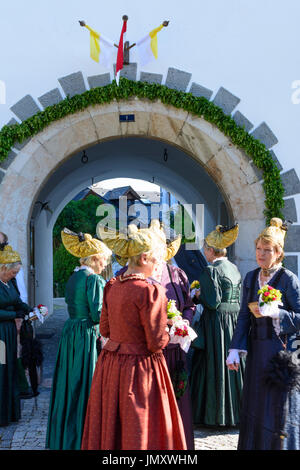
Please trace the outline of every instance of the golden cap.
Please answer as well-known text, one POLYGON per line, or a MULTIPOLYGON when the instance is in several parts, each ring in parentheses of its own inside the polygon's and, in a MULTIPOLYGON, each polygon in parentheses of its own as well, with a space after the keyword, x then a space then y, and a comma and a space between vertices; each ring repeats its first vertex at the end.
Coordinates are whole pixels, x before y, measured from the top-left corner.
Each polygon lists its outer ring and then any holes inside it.
POLYGON ((178 251, 180 247, 182 238, 180 234, 177 238, 167 244, 167 252, 166 256, 165 261, 167 261, 174 257, 178 251))
POLYGON ((98 224, 97 227, 97 236, 117 255, 121 258, 127 259, 145 252, 150 251, 153 247, 164 244, 162 235, 158 230, 156 221, 152 221, 149 228, 138 229, 137 225, 131 224, 127 227, 127 238, 125 234, 111 230, 98 224))
POLYGON ((8 264, 16 262, 21 262, 21 258, 18 252, 14 251, 10 245, 6 245, 3 250, 4 251, 0 251, 0 264, 8 264))
POLYGON ((209 234, 205 239, 208 246, 218 249, 226 248, 233 244, 236 240, 238 236, 239 228, 238 224, 236 224, 230 228, 224 227, 221 225, 216 226, 216 229, 209 234))
POLYGON ((73 232, 66 228, 64 228, 61 232, 62 241, 65 248, 70 253, 74 256, 79 258, 83 258, 97 254, 105 254, 108 256, 111 254, 108 249, 106 245, 99 240, 86 233, 77 233, 73 232))
POLYGON ((259 238, 263 236, 271 239, 274 243, 279 244, 283 249, 284 245, 284 242, 287 230, 287 228, 283 221, 279 218, 272 218, 270 222, 270 226, 266 227, 260 234, 258 237, 259 238))

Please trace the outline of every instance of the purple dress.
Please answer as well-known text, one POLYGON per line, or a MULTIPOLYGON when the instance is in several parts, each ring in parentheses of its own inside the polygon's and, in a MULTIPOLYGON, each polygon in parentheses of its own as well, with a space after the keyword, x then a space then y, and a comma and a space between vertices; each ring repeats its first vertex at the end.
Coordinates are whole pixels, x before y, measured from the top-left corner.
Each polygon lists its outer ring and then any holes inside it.
MULTIPOLYGON (((182 313, 182 317, 192 323, 196 307, 192 301, 190 295, 189 281, 184 271, 177 267, 165 263, 160 284, 166 289, 166 295, 169 300, 175 300, 177 309, 182 313)), ((188 384, 186 390, 182 397, 177 399, 177 403, 180 411, 184 427, 187 447, 187 450, 194 450, 194 438, 192 412, 190 392, 188 384)), ((186 353, 182 350, 178 344, 169 344, 163 351, 171 377, 178 361, 182 361, 187 369, 186 360, 186 353)), ((115 274, 119 275, 127 271, 127 265, 115 274)), ((147 280, 152 281, 152 277, 147 280)), ((153 278, 153 282, 156 282, 153 278)))

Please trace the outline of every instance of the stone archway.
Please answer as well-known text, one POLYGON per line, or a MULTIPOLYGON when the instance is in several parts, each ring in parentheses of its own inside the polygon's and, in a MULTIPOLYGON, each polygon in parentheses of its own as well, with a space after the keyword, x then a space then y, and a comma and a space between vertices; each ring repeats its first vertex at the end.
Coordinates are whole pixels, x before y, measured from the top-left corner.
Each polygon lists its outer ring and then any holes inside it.
MULTIPOLYGON (((206 121, 187 112, 161 103, 137 98, 126 101, 115 101, 105 105, 91 106, 82 111, 64 118, 51 124, 29 141, 19 147, 18 152, 13 152, 3 166, 0 199, 6 203, 0 207, 1 229, 9 235, 10 242, 19 249, 27 269, 29 265, 29 224, 34 205, 43 187, 60 166, 78 152, 108 140, 132 136, 161 140, 182 150, 204 168, 219 188, 223 195, 233 219, 240 223, 240 235, 235 247, 236 261, 243 273, 253 262, 253 254, 249 248, 249 239, 253 240, 258 231, 264 226, 265 221, 263 213, 265 196, 261 182, 261 176, 256 170, 247 156, 230 142, 217 128, 206 121), (133 122, 120 122, 120 114, 134 114, 135 118, 133 122)), ((45 106, 52 100, 59 99, 53 90, 38 100, 45 106)), ((228 92, 221 91, 227 112, 232 111, 228 92)), ((28 117, 16 109, 20 103, 11 109, 19 113, 20 119, 28 117)), ((193 83, 194 92, 199 94, 201 90, 193 83)), ((220 90, 214 99, 221 99, 220 90)), ((32 98, 24 97, 30 102, 33 107, 32 98)), ((35 108, 30 111, 31 115, 37 112, 35 108)), ((76 92, 82 92, 77 87, 76 92)))

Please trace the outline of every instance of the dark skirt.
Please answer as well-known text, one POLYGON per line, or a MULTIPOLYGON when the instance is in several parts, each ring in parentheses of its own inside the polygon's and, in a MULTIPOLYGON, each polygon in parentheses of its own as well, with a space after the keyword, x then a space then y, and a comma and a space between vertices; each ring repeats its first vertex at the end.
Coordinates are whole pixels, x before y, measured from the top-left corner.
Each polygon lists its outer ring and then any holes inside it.
POLYGON ((62 333, 57 354, 50 400, 46 441, 46 448, 53 450, 80 450, 87 404, 93 375, 97 360, 96 341, 96 333, 93 323, 88 319, 68 319, 65 324, 62 333))
MULTIPOLYGON (((193 429, 192 410, 190 393, 189 384, 188 384, 184 394, 181 398, 177 398, 177 402, 178 406, 181 416, 184 428, 187 447, 187 450, 194 450, 194 434, 193 429)), ((187 370, 186 353, 182 350, 178 344, 169 344, 163 351, 164 357, 165 357, 169 372, 171 377, 176 368, 177 362, 182 360, 187 370)))
POLYGON ((251 331, 247 357, 244 387, 238 450, 270 450, 291 449, 300 449, 299 421, 300 403, 300 392, 287 392, 277 386, 270 384, 267 380, 266 370, 270 361, 279 351, 283 350, 283 344, 275 332, 270 318, 260 318, 253 321, 253 326, 251 331))
POLYGON ((218 426, 237 426, 240 421, 240 412, 242 397, 243 382, 245 363, 242 357, 240 367, 238 372, 229 370, 226 365, 226 360, 234 329, 237 323, 238 307, 233 311, 219 311, 204 309, 199 322, 197 329, 198 338, 195 340, 190 381, 194 423, 199 425, 218 426))
POLYGON ((14 320, 9 320, 0 322, 0 335, 1 347, 5 349, 3 356, 5 356, 5 360, 0 362, 0 426, 5 426, 12 422, 18 421, 20 418, 20 402, 18 386, 17 382, 18 378, 17 355, 17 335, 16 326, 14 320))

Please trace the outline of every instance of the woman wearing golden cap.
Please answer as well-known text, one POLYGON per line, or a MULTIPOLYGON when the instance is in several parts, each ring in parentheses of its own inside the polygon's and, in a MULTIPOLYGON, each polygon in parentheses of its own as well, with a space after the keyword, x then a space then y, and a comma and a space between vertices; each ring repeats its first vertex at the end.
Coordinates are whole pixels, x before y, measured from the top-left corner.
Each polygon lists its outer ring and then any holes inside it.
MULTIPOLYGON (((168 300, 174 300, 177 308, 182 314, 182 318, 187 320, 191 325, 196 308, 190 297, 190 289, 188 279, 184 271, 178 267, 171 264, 170 261, 175 255, 179 249, 181 244, 181 237, 179 236, 171 241, 167 240, 165 233, 158 219, 154 219, 151 223, 150 228, 155 231, 161 240, 163 249, 162 254, 162 259, 157 265, 151 278, 148 278, 149 282, 159 282, 166 290, 166 295, 168 300)), ((178 407, 180 411, 184 427, 187 449, 194 450, 194 438, 192 412, 192 408, 188 381, 186 353, 181 348, 179 344, 169 343, 163 351, 171 378, 174 384, 178 407), (181 389, 183 383, 186 385, 181 389)), ((128 270, 127 266, 118 271, 117 275, 123 274, 128 270)), ((125 264, 123 259, 120 259, 121 264, 125 264)))
POLYGON ((5 426, 12 422, 17 421, 20 417, 20 403, 19 392, 17 384, 17 333, 15 321, 16 318, 22 318, 31 311, 30 307, 20 299, 19 295, 13 284, 12 280, 17 274, 21 267, 21 259, 19 253, 13 250, 10 245, 3 245, 0 250, 0 426, 5 426))
MULTIPOLYGON (((100 320, 100 333, 109 339, 100 354, 94 374, 88 406, 82 443, 82 450, 180 450, 186 449, 185 435, 172 384, 162 350, 169 343, 169 335, 167 331, 167 301, 164 288, 158 283, 150 283, 148 279, 153 273, 155 267, 162 257, 165 247, 158 235, 151 229, 139 229, 131 224, 128 228, 128 236, 121 234, 112 234, 111 238, 105 240, 112 251, 122 258, 128 259, 128 268, 126 272, 110 280, 105 287, 102 313, 100 320)), ((97 235, 104 239, 104 231, 97 235)))
POLYGON ((100 274, 106 266, 110 258, 111 252, 101 241, 88 234, 81 233, 77 234, 65 228, 61 234, 65 249, 80 260, 80 265, 71 276, 66 285, 65 298, 68 308, 69 318, 65 324, 62 332, 57 355, 50 402, 46 443, 47 448, 58 450, 75 450, 80 448, 86 409, 92 378, 97 359, 96 341, 99 334, 99 321, 102 307, 103 291, 106 282, 100 274))
POLYGON ((230 342, 236 324, 240 306, 241 276, 236 266, 227 259, 227 248, 234 243, 238 235, 238 224, 228 228, 218 225, 215 230, 208 234, 204 241, 204 253, 210 265, 206 266, 199 276, 198 280, 200 284, 200 295, 194 297, 194 302, 203 305, 203 312, 197 327, 198 336, 192 345, 194 352, 192 360, 191 381, 191 392, 194 423, 199 425, 218 426, 236 426, 239 422, 239 413, 241 400, 243 380, 243 369, 236 375, 228 370, 225 363, 230 342))
POLYGON ((238 371, 241 354, 247 354, 239 439, 238 448, 242 450, 259 450, 300 449, 300 373, 299 354, 300 312, 300 284, 296 275, 282 266, 284 242, 287 228, 281 219, 273 218, 268 226, 259 235, 255 241, 257 269, 248 273, 244 279, 242 302, 237 324, 232 340, 227 360, 228 368, 238 371), (268 303, 269 307, 265 310, 262 296, 271 297, 268 303), (281 292, 281 303, 276 301, 276 290, 281 292), (259 294, 262 287, 264 292, 259 294))

